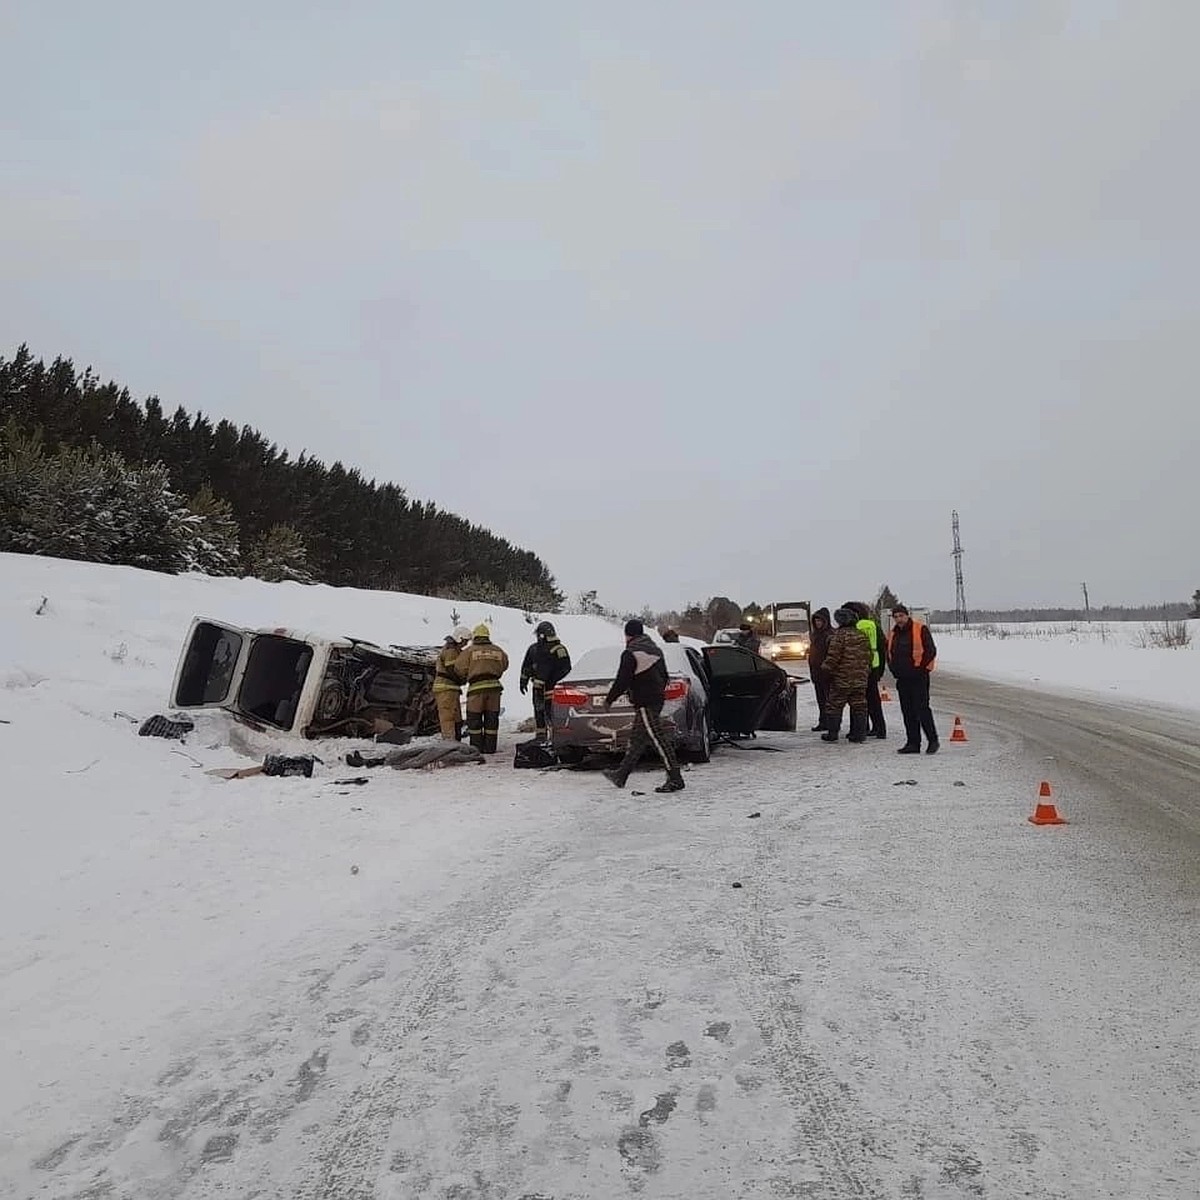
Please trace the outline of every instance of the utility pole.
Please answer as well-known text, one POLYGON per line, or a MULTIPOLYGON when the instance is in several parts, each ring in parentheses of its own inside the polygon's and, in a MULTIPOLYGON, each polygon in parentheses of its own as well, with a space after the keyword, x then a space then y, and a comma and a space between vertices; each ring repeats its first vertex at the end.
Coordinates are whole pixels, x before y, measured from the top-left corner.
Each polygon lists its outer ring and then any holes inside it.
POLYGON ((955 624, 957 628, 967 628, 969 620, 965 598, 965 594, 962 565, 962 558, 963 552, 960 539, 959 516, 956 509, 952 514, 953 548, 953 555, 955 566, 956 597, 955 604, 955 624))
POLYGON ((1085 606, 1085 618, 1090 624, 1090 604, 1088 590, 1088 586, 1086 582, 1081 584, 1085 606))

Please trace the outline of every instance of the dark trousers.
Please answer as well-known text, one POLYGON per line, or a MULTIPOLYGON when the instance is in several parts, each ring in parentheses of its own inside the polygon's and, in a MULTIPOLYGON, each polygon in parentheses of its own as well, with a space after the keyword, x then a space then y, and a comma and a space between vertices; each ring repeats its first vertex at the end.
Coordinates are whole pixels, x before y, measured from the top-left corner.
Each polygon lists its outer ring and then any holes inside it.
POLYGON ((535 680, 532 684, 532 702, 536 736, 542 739, 546 737, 551 725, 551 708, 550 696, 544 685, 535 680))
POLYGON ((883 672, 883 667, 871 670, 868 680, 866 695, 866 701, 871 733, 878 735, 886 734, 886 723, 880 694, 879 685, 883 672))
POLYGON ((497 753, 499 720, 502 691, 498 688, 468 693, 466 704, 466 721, 470 744, 485 754, 497 753))
POLYGON ((937 743, 939 739, 930 706, 930 680, 928 671, 906 673, 896 678, 896 685, 906 731, 906 744, 920 747, 922 731, 929 743, 937 743))
POLYGON ((818 720, 823 721, 825 717, 829 688, 829 677, 819 668, 811 672, 813 688, 819 715, 818 720))
POLYGON ((665 734, 661 722, 661 709, 637 707, 635 711, 634 721, 627 750, 618 768, 620 774, 626 778, 649 747, 653 747, 669 775, 679 774, 679 766, 672 740, 665 734))

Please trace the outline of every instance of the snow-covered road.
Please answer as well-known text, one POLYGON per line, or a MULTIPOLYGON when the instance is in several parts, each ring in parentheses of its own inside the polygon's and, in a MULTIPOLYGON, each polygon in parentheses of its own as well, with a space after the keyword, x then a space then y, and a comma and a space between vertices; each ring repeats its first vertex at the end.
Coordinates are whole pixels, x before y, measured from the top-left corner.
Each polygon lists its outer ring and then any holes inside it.
MULTIPOLYGON (((164 983, 149 963, 92 957, 79 967, 77 1006, 126 988, 138 1022, 112 1015, 98 1044, 52 1049, 55 1033, 22 1005, 6 1015, 5 1073, 18 1069, 27 1089, 5 1112, 0 1157, 12 1196, 531 1197, 1137 1197, 1194 1198, 1200 1178, 1200 1097, 1194 1013, 1200 1000, 1200 951, 1192 937, 1198 894, 1173 867, 1189 849, 1112 820, 1069 787, 1058 797, 1073 825, 1039 830, 1026 823, 1040 769, 1012 734, 980 727, 935 758, 897 759, 894 743, 827 747, 807 733, 720 752, 676 798, 655 797, 648 774, 619 794, 596 775, 477 769, 468 792, 456 771, 418 778, 390 773, 335 799, 314 780, 246 781, 233 802, 192 778, 181 795, 189 844, 205 837, 203 869, 228 874, 235 902, 206 914, 226 936, 239 972, 214 992, 205 974, 221 968, 210 939, 199 943, 194 979, 164 983), (239 927, 258 958, 237 954, 239 927)), ((171 909, 131 899, 127 927, 110 936, 124 950, 173 932, 171 909)), ((125 895, 139 895, 139 856, 113 844, 125 895)))
MULTIPOLYGON (((434 640, 457 619, 448 600, 144 573, 7 555, 0 563, 0 726, 0 1197, 109 1200, 321 1200, 809 1197, 1192 1200, 1200 1193, 1200 967, 1195 719, 937 675, 934 698, 966 719, 970 740, 932 757, 897 758, 896 742, 827 746, 807 731, 721 751, 674 797, 655 796, 653 773, 619 793, 596 774, 511 770, 512 720, 528 711, 515 691, 496 762, 429 773, 370 771, 366 787, 338 787, 335 744, 315 778, 213 780, 201 768, 259 761, 268 745, 212 714, 183 745, 139 737, 117 709, 142 717, 161 710, 183 633, 196 612, 248 625, 287 624, 410 643, 434 640), (1072 824, 1037 830, 1026 821, 1043 777, 1072 824)), ((464 606, 463 620, 488 619, 516 661, 530 631, 523 613, 464 606)), ((619 630, 593 617, 561 619, 574 653, 619 640, 619 630)))

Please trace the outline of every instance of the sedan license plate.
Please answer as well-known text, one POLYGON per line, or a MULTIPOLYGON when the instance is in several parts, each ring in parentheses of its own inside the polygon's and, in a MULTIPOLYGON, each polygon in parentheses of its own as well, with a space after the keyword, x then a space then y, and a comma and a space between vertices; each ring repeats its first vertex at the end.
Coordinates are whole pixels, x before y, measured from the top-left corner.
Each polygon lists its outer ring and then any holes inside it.
POLYGON ((604 705, 605 696, 596 695, 592 697, 591 703, 593 708, 602 708, 604 705))

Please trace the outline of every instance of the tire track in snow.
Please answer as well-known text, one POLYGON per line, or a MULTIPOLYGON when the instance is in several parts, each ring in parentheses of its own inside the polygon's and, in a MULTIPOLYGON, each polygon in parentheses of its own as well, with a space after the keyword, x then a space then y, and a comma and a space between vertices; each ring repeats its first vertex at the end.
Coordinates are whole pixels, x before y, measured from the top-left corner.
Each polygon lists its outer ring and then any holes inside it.
MULTIPOLYGON (((804 1031, 803 1015, 779 962, 780 931, 773 914, 790 901, 783 895, 773 895, 756 887, 748 889, 748 911, 738 938, 728 949, 739 963, 744 1000, 767 1047, 775 1074, 796 1115, 796 1127, 803 1158, 818 1171, 819 1181, 806 1181, 795 1194, 832 1200, 859 1197, 882 1200, 885 1194, 879 1181, 873 1174, 869 1154, 863 1149, 865 1126, 853 1113, 847 1091, 812 1052, 804 1031)), ((777 838, 764 829, 757 839, 753 876, 766 886, 768 881, 781 890, 789 878, 779 858, 777 838)))
POLYGON ((327 968, 312 967, 297 988, 298 1010, 288 1006, 272 1014, 267 1024, 228 1034, 162 1074, 157 1092, 126 1098, 111 1118, 88 1131, 65 1136, 33 1165, 43 1191, 52 1187, 54 1196, 135 1195, 164 1200, 238 1187, 238 1195, 351 1199, 375 1196, 375 1168, 383 1153, 402 1087, 398 1069, 405 1043, 453 992, 460 962, 499 930, 527 899, 532 883, 566 855, 568 846, 551 842, 509 864, 470 895, 440 910, 414 940, 400 939, 403 950, 418 960, 403 972, 401 997, 366 1013, 354 1007, 319 1017, 334 993, 352 1000, 358 988, 375 983, 385 974, 379 963, 400 950, 394 929, 353 944, 327 968), (372 1060, 390 1062, 338 1103, 331 1123, 317 1110, 312 1114, 326 1131, 314 1155, 295 1131, 296 1119, 323 1087, 329 1055, 328 1030, 330 1016, 348 1021, 370 1016, 342 1039, 357 1048, 370 1040, 372 1060), (293 1187, 284 1182, 277 1138, 290 1144, 289 1156, 304 1181, 293 1187), (297 1072, 283 1076, 276 1066, 294 1055, 301 1060, 297 1072), (175 1161, 168 1171, 162 1157, 146 1158, 146 1147, 160 1147, 175 1161), (212 1175, 212 1164, 222 1164, 230 1174, 212 1175), (121 1171, 113 1168, 120 1157, 127 1159, 121 1171))
POLYGON ((374 1041, 375 1055, 389 1058, 388 1066, 374 1071, 370 1079, 355 1087, 326 1133, 317 1156, 316 1170, 294 1193, 305 1200, 372 1200, 376 1195, 375 1179, 396 1114, 396 1100, 403 1090, 403 1052, 412 1036, 451 992, 459 961, 500 930, 526 901, 533 882, 567 855, 567 845, 555 845, 493 880, 485 892, 446 909, 426 940, 431 943, 420 964, 407 976, 404 997, 396 1002, 374 1041))

